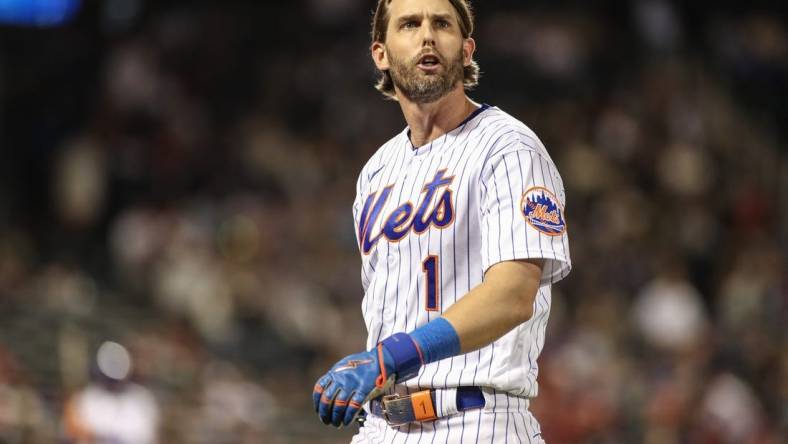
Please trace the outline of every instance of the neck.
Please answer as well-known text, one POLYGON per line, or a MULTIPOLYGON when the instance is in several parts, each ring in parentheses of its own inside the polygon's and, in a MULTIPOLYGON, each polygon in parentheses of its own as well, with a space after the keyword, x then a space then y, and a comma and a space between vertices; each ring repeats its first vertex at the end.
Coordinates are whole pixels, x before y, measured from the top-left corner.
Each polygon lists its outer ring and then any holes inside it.
POLYGON ((411 142, 416 147, 422 146, 432 141, 454 129, 474 111, 480 106, 471 100, 465 95, 463 85, 459 86, 437 101, 429 103, 418 103, 410 101, 401 94, 397 95, 404 117, 409 126, 411 142))

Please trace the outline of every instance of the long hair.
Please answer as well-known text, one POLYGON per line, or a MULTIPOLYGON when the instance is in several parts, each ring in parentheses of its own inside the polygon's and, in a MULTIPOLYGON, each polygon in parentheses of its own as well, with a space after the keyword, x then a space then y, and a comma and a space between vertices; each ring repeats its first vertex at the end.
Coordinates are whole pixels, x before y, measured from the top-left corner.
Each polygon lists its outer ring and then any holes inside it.
MULTIPOLYGON (((388 24, 390 18, 389 13, 389 5, 392 0, 379 0, 373 17, 371 38, 373 42, 385 43, 388 24)), ((459 16, 459 25, 461 33, 463 39, 470 37, 473 31, 474 25, 474 19, 469 2, 468 0, 449 0, 459 16)), ((387 97, 394 99, 396 98, 393 80, 388 70, 382 70, 374 87, 387 97)), ((478 64, 475 60, 471 60, 471 65, 463 67, 464 74, 463 79, 463 84, 466 89, 470 89, 478 85, 480 72, 478 64)))

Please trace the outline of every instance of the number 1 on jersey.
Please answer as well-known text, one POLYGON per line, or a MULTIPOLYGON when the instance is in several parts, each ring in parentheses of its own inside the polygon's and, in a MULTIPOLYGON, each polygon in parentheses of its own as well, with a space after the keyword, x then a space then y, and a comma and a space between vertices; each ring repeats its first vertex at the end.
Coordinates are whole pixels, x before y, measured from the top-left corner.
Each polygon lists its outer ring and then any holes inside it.
POLYGON ((439 268, 439 258, 435 255, 430 255, 423 261, 422 268, 426 275, 425 290, 425 309, 428 311, 440 311, 439 300, 439 289, 440 281, 438 272, 439 268))

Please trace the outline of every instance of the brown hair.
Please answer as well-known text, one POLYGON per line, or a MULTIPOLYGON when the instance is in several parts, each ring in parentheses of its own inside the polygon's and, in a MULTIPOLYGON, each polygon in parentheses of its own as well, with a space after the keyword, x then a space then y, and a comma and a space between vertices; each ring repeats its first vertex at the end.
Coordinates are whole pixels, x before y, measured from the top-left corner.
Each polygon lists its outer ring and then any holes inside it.
MULTIPOLYGON (((388 23, 389 19, 389 9, 388 7, 392 0, 379 0, 372 21, 372 41, 375 42, 385 43, 388 23)), ((459 25, 461 34, 464 39, 470 37, 473 31, 474 23, 474 19, 470 5, 469 0, 449 0, 459 16, 459 25)), ((388 70, 380 71, 380 76, 375 86, 381 93, 390 98, 396 98, 393 81, 388 70)), ((476 61, 471 60, 471 64, 464 67, 463 85, 467 89, 475 87, 478 83, 480 72, 479 67, 476 61)))

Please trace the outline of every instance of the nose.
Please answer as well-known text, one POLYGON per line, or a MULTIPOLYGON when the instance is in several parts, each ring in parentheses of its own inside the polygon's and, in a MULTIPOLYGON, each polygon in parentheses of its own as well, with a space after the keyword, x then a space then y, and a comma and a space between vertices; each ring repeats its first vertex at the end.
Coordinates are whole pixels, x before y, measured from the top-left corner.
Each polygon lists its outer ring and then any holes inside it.
POLYGON ((434 34, 433 32, 432 25, 427 18, 422 26, 421 25, 423 46, 435 46, 434 34))

